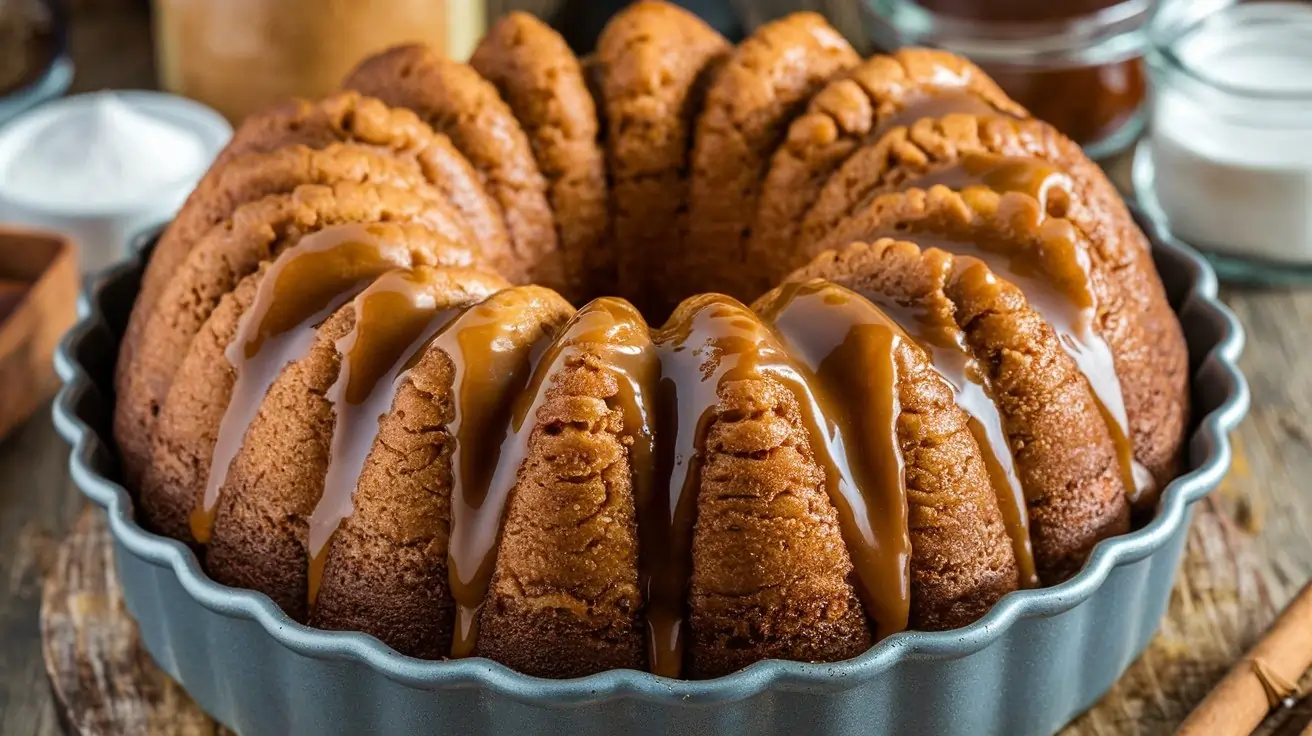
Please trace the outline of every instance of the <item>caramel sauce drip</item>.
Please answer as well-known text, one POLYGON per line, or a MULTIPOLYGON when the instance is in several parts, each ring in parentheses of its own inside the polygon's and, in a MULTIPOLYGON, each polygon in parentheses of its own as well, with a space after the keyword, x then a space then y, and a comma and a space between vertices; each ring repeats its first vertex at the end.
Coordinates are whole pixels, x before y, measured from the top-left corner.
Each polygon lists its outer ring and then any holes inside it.
POLYGON ((683 301, 653 338, 661 370, 656 392, 656 426, 663 439, 657 444, 652 491, 637 508, 640 543, 640 577, 646 605, 649 662, 653 673, 668 677, 679 677, 686 655, 687 601, 692 572, 692 544, 701 466, 704 461, 706 433, 715 416, 719 386, 726 381, 755 377, 768 332, 753 312, 730 297, 707 293, 683 301))
POLYGON ((351 515, 353 494, 379 429, 379 421, 390 409, 404 368, 430 337, 456 315, 455 309, 439 309, 425 268, 394 271, 383 274, 353 300, 354 326, 335 344, 342 360, 338 376, 326 395, 333 405, 335 418, 331 452, 322 495, 308 521, 309 582, 308 602, 313 609, 326 560, 329 542, 341 522, 351 515))
POLYGON ((640 568, 649 634, 649 658, 653 673, 668 677, 678 677, 686 655, 687 601, 692 571, 692 540, 706 435, 719 402, 718 389, 725 382, 762 377, 762 368, 771 363, 783 365, 786 358, 757 316, 741 303, 720 294, 702 294, 685 300, 653 338, 660 363, 660 378, 656 393, 656 426, 663 439, 657 444, 653 491, 637 508, 640 537, 640 568))
POLYGON ((927 189, 935 185, 942 185, 958 191, 974 186, 982 186, 999 193, 1012 192, 1022 193, 1036 200, 1043 212, 1053 214, 1065 211, 1065 205, 1073 196, 1074 184, 1069 174, 1058 166, 1043 159, 973 152, 964 154, 953 165, 930 172, 917 178, 913 183, 917 188, 927 189))
MULTIPOLYGON (((908 624, 910 548, 903 467, 896 437, 896 370, 892 353, 902 334, 872 306, 847 291, 865 306, 864 321, 843 333, 793 337, 809 349, 815 368, 793 361, 775 333, 747 307, 723 295, 702 295, 684 303, 666 326, 652 335, 637 310, 622 299, 600 298, 581 309, 556 339, 532 360, 531 378, 516 396, 500 450, 482 455, 493 469, 483 505, 466 499, 464 506, 481 514, 478 520, 463 518, 453 497, 451 560, 452 588, 459 612, 452 657, 470 656, 475 651, 478 612, 488 591, 505 503, 528 452, 536 417, 548 395, 554 376, 580 354, 589 352, 620 379, 612 404, 623 416, 624 434, 633 440, 629 451, 639 535, 639 583, 644 598, 649 670, 662 676, 679 677, 685 659, 688 587, 692 572, 692 535, 707 431, 716 414, 719 388, 727 382, 771 377, 795 394, 818 461, 822 463, 861 582, 862 598, 883 636, 904 629, 908 624), (849 413, 828 397, 856 376, 866 382, 882 388, 849 413)), ((831 323, 834 315, 801 306, 807 297, 796 298, 797 306, 779 309, 791 335, 831 323)), ((456 484, 471 497, 472 484, 456 484)))
MULTIPOLYGON (((1111 350, 1096 328, 1097 304, 1092 284, 1090 259, 1071 221, 1048 216, 1048 204, 1058 191, 1069 199, 1073 185, 1068 175, 1050 162, 1035 158, 972 154, 957 164, 907 184, 921 188, 941 183, 960 190, 979 185, 1002 194, 1019 193, 1026 198, 1002 201, 997 218, 1018 234, 1003 233, 998 237, 953 238, 940 233, 916 234, 911 238, 921 245, 938 247, 951 253, 979 258, 995 273, 1021 289, 1031 306, 1055 329, 1062 347, 1072 358, 1088 382, 1111 435, 1116 451, 1124 485, 1132 502, 1153 482, 1149 472, 1135 460, 1124 401, 1111 350), (1031 234, 1038 235, 1039 247, 1017 246, 1031 234)), ((905 238, 905 233, 889 232, 879 234, 905 238)))
POLYGON ((978 96, 965 90, 966 81, 945 68, 939 67, 931 88, 912 98, 900 109, 880 119, 868 138, 871 142, 876 141, 889 131, 899 127, 909 127, 923 119, 937 119, 953 114, 1008 116, 1005 112, 998 110, 978 96))
MULTIPOLYGON (((910 306, 899 304, 881 292, 862 292, 862 295, 876 305, 908 333, 930 355, 932 367, 952 387, 956 404, 969 416, 969 428, 980 449, 1018 565, 1020 587, 1030 588, 1039 586, 1030 535, 1027 502, 993 391, 985 371, 981 368, 966 343, 965 336, 952 314, 920 305, 910 306)), ((986 268, 979 260, 959 256, 954 262, 957 269, 973 267, 986 268)))
POLYGON ((812 426, 812 450, 824 467, 828 493, 837 511, 841 528, 856 574, 858 594, 879 639, 906 629, 909 623, 911 546, 908 524, 909 513, 904 464, 896 427, 900 412, 896 350, 907 342, 905 332, 869 300, 839 285, 819 280, 780 286, 761 308, 762 319, 771 323, 789 353, 800 363, 813 409, 803 412, 812 426))
POLYGON ((414 255, 407 246, 384 239, 376 226, 365 224, 346 224, 326 228, 307 235, 277 256, 262 278, 252 305, 241 315, 235 337, 224 353, 236 374, 232 395, 219 427, 203 498, 190 517, 192 536, 201 544, 209 543, 219 496, 230 466, 242 444, 247 427, 253 421, 266 394, 284 366, 304 355, 313 343, 316 327, 370 282, 390 269, 411 267, 414 255))
POLYGON ((456 604, 456 625, 451 650, 451 657, 472 656, 477 635, 477 619, 493 573, 496 547, 508 497, 523 457, 517 463, 507 452, 515 398, 523 394, 533 369, 534 353, 552 337, 545 331, 528 347, 515 341, 513 332, 523 328, 523 320, 515 316, 529 308, 536 286, 507 289, 463 311, 435 334, 424 349, 439 349, 452 361, 454 418, 446 428, 456 444, 452 456, 451 527, 448 554, 449 587, 456 604))

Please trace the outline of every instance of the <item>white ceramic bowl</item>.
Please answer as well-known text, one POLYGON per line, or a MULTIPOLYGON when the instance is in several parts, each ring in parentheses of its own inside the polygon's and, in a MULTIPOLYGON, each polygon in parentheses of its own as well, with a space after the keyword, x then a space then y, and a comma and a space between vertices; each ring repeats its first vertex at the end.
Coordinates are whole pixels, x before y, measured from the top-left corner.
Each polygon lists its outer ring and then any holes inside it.
POLYGON ((0 221, 13 222, 65 232, 77 243, 80 270, 84 273, 96 272, 125 256, 129 238, 149 227, 168 220, 174 215, 213 159, 232 136, 232 127, 217 112, 197 102, 169 94, 145 91, 115 91, 116 98, 137 112, 167 122, 192 133, 201 144, 204 156, 194 172, 149 191, 132 193, 107 206, 54 204, 25 187, 20 172, 12 172, 10 163, 51 121, 97 103, 97 93, 72 96, 34 107, 0 128, 0 221))

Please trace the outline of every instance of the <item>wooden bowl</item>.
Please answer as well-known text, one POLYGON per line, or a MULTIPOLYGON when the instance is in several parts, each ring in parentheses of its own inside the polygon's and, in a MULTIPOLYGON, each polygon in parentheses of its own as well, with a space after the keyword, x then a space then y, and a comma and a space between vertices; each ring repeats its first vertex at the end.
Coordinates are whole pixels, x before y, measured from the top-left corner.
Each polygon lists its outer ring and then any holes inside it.
MULTIPOLYGON (((0 281, 18 282, 27 287, 15 306, 0 322, 0 440, 41 406, 59 388, 52 362, 53 350, 63 334, 75 321, 79 278, 74 244, 65 237, 51 232, 0 227, 0 281)), ((0 292, 0 302, 5 301, 5 295, 0 292)))

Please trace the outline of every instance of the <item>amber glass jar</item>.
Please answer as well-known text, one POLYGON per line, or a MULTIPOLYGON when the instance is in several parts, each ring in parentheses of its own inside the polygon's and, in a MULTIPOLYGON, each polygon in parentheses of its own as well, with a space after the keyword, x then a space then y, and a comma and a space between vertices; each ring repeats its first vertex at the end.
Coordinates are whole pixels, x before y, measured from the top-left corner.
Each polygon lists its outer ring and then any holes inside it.
POLYGON ((201 100, 234 121, 265 105, 292 96, 317 97, 336 89, 347 72, 363 57, 389 46, 407 42, 426 42, 457 58, 467 57, 483 28, 483 2, 474 0, 153 0, 156 47, 162 86, 170 91, 201 100))
POLYGON ((912 45, 936 46, 961 53, 973 59, 995 78, 1006 92, 1040 118, 1047 120, 1085 147, 1092 157, 1104 157, 1125 148, 1140 133, 1148 85, 1144 62, 1147 23, 1153 3, 1149 0, 877 0, 866 0, 868 25, 876 43, 884 49, 912 45))

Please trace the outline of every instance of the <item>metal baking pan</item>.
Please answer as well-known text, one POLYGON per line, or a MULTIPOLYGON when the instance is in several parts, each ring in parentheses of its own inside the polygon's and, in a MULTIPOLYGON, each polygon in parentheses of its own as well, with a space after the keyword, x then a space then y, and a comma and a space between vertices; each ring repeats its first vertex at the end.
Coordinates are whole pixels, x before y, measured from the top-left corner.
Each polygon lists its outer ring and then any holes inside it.
POLYGON ((743 733, 1050 734, 1097 701, 1147 645, 1166 610, 1194 505, 1219 483, 1232 461, 1228 436, 1247 411, 1250 392, 1236 365, 1243 343, 1242 329, 1233 314, 1217 300, 1216 275, 1195 252, 1159 234, 1153 235, 1155 259, 1189 341, 1195 419, 1188 449, 1188 471, 1166 487, 1157 516, 1143 528, 1099 544, 1081 572, 1059 586, 1009 593, 983 619, 957 631, 896 633, 855 659, 827 665, 767 660, 720 679, 682 682, 624 669, 561 682, 525 676, 482 658, 435 662, 407 658, 363 633, 319 631, 293 622, 263 594, 221 586, 206 577, 193 553, 179 542, 144 531, 134 520, 133 502, 123 486, 109 428, 116 347, 138 287, 151 238, 144 238, 135 256, 91 280, 81 303, 81 320, 65 337, 55 361, 65 383, 53 409, 60 432, 72 444, 71 473, 84 494, 106 510, 127 604, 153 657, 213 717, 246 736, 297 733, 534 733, 589 734, 743 733))

